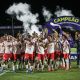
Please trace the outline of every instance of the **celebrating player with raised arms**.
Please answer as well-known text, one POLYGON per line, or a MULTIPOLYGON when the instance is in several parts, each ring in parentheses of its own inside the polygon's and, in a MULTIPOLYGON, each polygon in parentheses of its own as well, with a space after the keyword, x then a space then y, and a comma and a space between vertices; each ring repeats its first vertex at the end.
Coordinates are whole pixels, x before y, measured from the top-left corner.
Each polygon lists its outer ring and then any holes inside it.
POLYGON ((48 71, 54 70, 54 64, 53 66, 54 62, 54 56, 55 48, 54 50, 55 45, 54 41, 53 41, 51 36, 49 36, 48 39, 49 41, 47 49, 47 53, 48 63, 48 71))

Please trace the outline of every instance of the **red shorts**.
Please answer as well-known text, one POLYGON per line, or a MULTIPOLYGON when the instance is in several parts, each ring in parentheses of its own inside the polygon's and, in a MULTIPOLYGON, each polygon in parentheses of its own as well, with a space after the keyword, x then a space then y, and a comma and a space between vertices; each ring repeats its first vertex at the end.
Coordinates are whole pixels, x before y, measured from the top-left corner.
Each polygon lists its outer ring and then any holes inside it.
POLYGON ((50 59, 54 60, 54 53, 49 53, 48 55, 47 53, 47 58, 50 59))
POLYGON ((38 60, 44 60, 45 56, 44 54, 37 54, 38 60))
POLYGON ((30 60, 28 59, 33 60, 34 54, 31 54, 25 53, 25 57, 23 58, 26 60, 30 60))
POLYGON ((14 60, 20 59, 21 55, 22 54, 13 54, 14 58, 14 60))
POLYGON ((56 55, 60 56, 61 52, 60 50, 56 50, 55 52, 55 56, 56 55))
POLYGON ((0 58, 3 59, 3 53, 0 53, 0 58))
POLYGON ((63 56, 65 60, 66 59, 69 58, 69 54, 68 53, 64 54, 63 52, 63 56))
POLYGON ((3 60, 7 61, 10 57, 11 60, 13 56, 12 57, 12 53, 7 54, 9 53, 4 53, 3 58, 3 60))

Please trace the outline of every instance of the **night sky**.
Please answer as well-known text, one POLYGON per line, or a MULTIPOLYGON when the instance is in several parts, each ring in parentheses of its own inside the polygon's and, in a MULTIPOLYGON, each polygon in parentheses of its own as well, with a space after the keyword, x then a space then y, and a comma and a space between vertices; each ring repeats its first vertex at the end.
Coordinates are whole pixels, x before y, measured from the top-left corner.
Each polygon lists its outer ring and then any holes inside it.
MULTIPOLYGON (((43 6, 44 6, 50 11, 54 14, 54 13, 56 10, 56 6, 59 6, 64 8, 65 9, 71 10, 74 16, 75 14, 75 17, 79 17, 80 19, 80 5, 79 4, 80 0, 0 0, 0 25, 3 25, 1 26, 6 25, 11 25, 11 16, 5 13, 5 12, 14 2, 17 3, 22 2, 23 3, 27 3, 31 5, 31 9, 32 13, 39 13, 40 24, 44 24, 45 20, 44 22, 44 19, 42 15, 42 11, 41 11, 43 6)), ((22 22, 18 21, 19 20, 14 19, 14 24, 17 25, 22 25, 22 22)), ((55 15, 52 16, 55 17, 55 15)))

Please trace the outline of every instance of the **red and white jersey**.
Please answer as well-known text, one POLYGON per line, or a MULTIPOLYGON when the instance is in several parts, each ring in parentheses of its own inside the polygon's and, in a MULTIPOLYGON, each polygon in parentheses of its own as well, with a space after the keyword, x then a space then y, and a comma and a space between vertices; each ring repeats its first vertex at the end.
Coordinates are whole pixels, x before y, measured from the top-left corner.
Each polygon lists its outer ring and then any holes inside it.
POLYGON ((26 44, 26 46, 25 53, 32 54, 33 54, 34 50, 34 46, 32 45, 26 44))
POLYGON ((4 53, 4 43, 2 43, 4 42, 0 43, 0 53, 4 53))
POLYGON ((47 52, 50 53, 54 53, 54 49, 55 45, 54 42, 52 42, 48 44, 47 52))
POLYGON ((64 42, 63 40, 63 53, 66 54, 64 53, 69 53, 69 43, 66 39, 64 42))
POLYGON ((42 46, 38 46, 38 54, 44 54, 45 52, 44 53, 44 48, 42 46))
POLYGON ((34 50, 34 46, 33 45, 29 45, 28 48, 28 54, 33 54, 34 50))
POLYGON ((4 41, 4 46, 5 48, 4 53, 10 54, 11 52, 11 47, 12 43, 7 41, 4 41))

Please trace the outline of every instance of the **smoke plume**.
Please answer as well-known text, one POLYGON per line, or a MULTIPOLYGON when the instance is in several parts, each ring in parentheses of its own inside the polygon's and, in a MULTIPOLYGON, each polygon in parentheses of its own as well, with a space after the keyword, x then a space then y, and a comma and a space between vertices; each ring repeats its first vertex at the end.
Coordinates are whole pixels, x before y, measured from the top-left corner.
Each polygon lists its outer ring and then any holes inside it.
POLYGON ((40 33, 39 29, 36 24, 38 21, 39 23, 38 17, 39 17, 38 13, 34 14, 31 12, 31 8, 29 4, 25 3, 17 3, 19 4, 15 3, 6 10, 7 14, 12 15, 16 15, 17 20, 24 22, 23 23, 24 29, 24 33, 26 31, 31 34, 35 31, 35 32, 39 34, 40 33))
POLYGON ((44 7, 43 6, 42 13, 46 22, 50 20, 52 16, 52 13, 44 7))
POLYGON ((72 12, 73 11, 69 10, 62 8, 60 9, 59 5, 58 7, 57 5, 57 9, 54 14, 58 17, 63 16, 73 16, 72 12))

